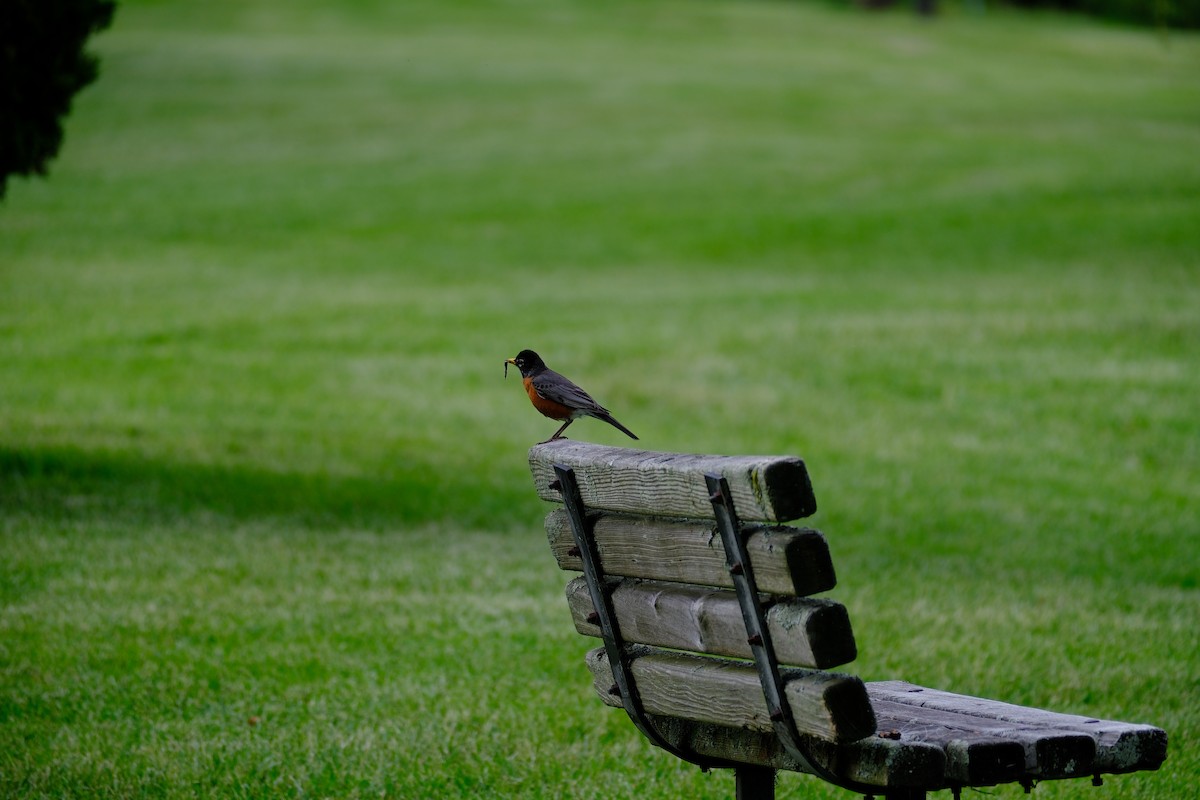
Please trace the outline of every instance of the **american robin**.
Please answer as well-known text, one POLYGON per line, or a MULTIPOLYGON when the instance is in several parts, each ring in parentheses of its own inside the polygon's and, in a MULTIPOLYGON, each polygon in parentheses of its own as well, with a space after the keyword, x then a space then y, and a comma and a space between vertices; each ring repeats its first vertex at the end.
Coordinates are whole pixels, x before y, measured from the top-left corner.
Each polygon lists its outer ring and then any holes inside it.
POLYGON ((552 419, 565 421, 548 441, 560 438, 564 430, 576 419, 583 416, 591 416, 608 423, 636 440, 637 436, 619 422, 604 408, 582 389, 564 376, 548 368, 540 356, 527 348, 521 351, 516 357, 505 360, 505 376, 509 364, 516 366, 521 373, 524 386, 533 405, 541 414, 552 419))

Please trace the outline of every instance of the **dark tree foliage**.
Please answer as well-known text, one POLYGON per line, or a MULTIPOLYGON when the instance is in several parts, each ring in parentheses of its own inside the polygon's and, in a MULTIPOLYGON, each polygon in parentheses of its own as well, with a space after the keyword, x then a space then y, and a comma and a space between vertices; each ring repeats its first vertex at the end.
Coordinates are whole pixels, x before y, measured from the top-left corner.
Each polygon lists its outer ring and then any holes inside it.
POLYGON ((1027 7, 1046 7, 1080 11, 1104 18, 1146 25, 1183 28, 1200 28, 1200 0, 1008 0, 1016 5, 1027 7))
POLYGON ((88 37, 111 23, 115 8, 114 0, 0 0, 0 199, 4 196, 7 180, 12 175, 45 175, 49 161, 57 155, 63 139, 63 120, 70 110, 73 95, 98 77, 98 60, 83 50, 88 37))
MULTIPOLYGON (((1200 0, 994 0, 999 5, 1007 4, 1025 8, 1045 8, 1084 13, 1103 18, 1121 22, 1165 28, 1200 29, 1200 0)), ((920 12, 931 15, 936 13, 938 0, 850 0, 855 4, 868 8, 888 8, 896 6, 910 5, 920 12)), ((963 0, 977 9, 992 4, 993 0, 963 0)))

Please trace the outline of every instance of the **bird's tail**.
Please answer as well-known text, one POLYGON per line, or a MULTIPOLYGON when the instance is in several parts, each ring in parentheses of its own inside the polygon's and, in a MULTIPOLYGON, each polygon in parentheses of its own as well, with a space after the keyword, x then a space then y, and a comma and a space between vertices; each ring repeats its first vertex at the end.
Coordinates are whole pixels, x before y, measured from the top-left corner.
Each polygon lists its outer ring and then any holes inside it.
POLYGON ((601 414, 596 414, 595 416, 620 430, 634 440, 638 440, 638 437, 631 431, 614 418, 611 414, 605 413, 601 414))

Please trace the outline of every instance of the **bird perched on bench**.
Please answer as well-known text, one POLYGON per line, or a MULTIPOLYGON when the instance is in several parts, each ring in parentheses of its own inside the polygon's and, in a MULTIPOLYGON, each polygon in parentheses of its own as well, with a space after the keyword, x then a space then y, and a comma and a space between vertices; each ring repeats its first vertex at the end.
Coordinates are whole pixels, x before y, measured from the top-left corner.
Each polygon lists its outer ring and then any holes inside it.
POLYGON ((558 439, 573 421, 584 416, 589 416, 605 421, 635 440, 639 438, 618 421, 586 392, 564 376, 548 368, 540 356, 531 350, 525 349, 516 356, 505 360, 505 377, 509 363, 516 366, 522 376, 524 386, 533 406, 547 418, 563 421, 563 425, 547 441, 558 439))

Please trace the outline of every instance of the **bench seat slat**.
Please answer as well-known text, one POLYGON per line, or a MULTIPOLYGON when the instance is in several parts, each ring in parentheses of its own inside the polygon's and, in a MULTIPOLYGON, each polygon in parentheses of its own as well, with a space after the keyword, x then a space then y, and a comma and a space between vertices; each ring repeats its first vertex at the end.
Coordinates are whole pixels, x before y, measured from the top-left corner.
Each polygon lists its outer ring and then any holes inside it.
MULTIPOLYGON (((646 712, 727 726, 773 731, 756 669, 751 663, 672 652, 641 646, 631 646, 632 672, 646 712)), ((859 677, 828 672, 801 670, 784 670, 785 694, 800 733, 839 743, 859 739, 875 731, 875 719, 863 684, 859 677)), ((612 671, 603 647, 587 653, 586 660, 592 672, 597 693, 608 705, 621 706, 621 699, 610 692, 613 682, 612 671)))
MULTIPOLYGON (((732 588, 733 583, 727 569, 725 552, 714 522, 660 519, 612 514, 594 515, 594 535, 606 573, 610 575, 732 588)), ((827 591, 837 584, 827 542, 818 531, 777 526, 750 528, 746 543, 760 592, 768 594, 805 596, 827 591)), ((550 547, 561 569, 582 571, 580 556, 571 554, 575 546, 568 515, 564 509, 556 509, 547 515, 545 525, 550 547)))
POLYGON ((670 453, 604 446, 561 439, 536 445, 529 450, 529 462, 538 494, 546 501, 561 502, 560 494, 549 486, 555 479, 553 465, 560 464, 574 468, 584 505, 591 509, 660 516, 712 518, 712 510, 705 487, 704 475, 711 472, 727 478, 738 513, 743 521, 785 522, 812 515, 817 507, 807 469, 801 459, 788 456, 717 456, 670 453))
POLYGON ((885 681, 866 684, 873 699, 887 700, 915 707, 951 711, 961 714, 1023 726, 1064 731, 1086 735, 1095 740, 1096 750, 1092 771, 1096 773, 1118 773, 1157 769, 1166 758, 1167 736, 1163 730, 1154 726, 1098 719, 1084 716, 1067 714, 926 688, 902 681, 885 681))
MULTIPOLYGON (((627 641, 674 649, 749 659, 753 657, 737 596, 732 591, 677 584, 628 579, 612 583, 611 595, 622 637, 627 641)), ((780 664, 823 669, 851 662, 857 655, 847 610, 839 603, 824 599, 790 598, 771 605, 765 614, 780 664)), ((594 611, 586 580, 579 576, 567 584, 566 594, 577 631, 585 636, 601 636, 599 624, 587 620, 594 611)))
POLYGON ((1022 743, 983 732, 974 732, 946 726, 936 721, 898 713, 896 708, 873 702, 880 731, 903 742, 918 742, 935 746, 943 750, 946 756, 945 782, 977 786, 993 785, 1018 780, 1025 772, 1025 750, 1022 743))
MULTIPOLYGON (((945 778, 945 753, 941 747, 923 742, 890 740, 876 736, 869 736, 852 742, 835 744, 813 738, 807 739, 810 754, 845 780, 876 787, 905 789, 944 788, 949 785, 945 778)), ((805 771, 802 766, 790 757, 774 733, 728 727, 673 718, 650 715, 660 733, 677 746, 683 746, 702 755, 749 764, 799 772, 805 771)))
POLYGON ((881 730, 896 729, 903 738, 940 744, 946 748, 948 759, 948 777, 968 785, 988 785, 1013 781, 1019 778, 1054 779, 1093 775, 1096 745, 1090 737, 1076 732, 1049 727, 1024 725, 892 702, 872 695, 872 702, 881 730))

